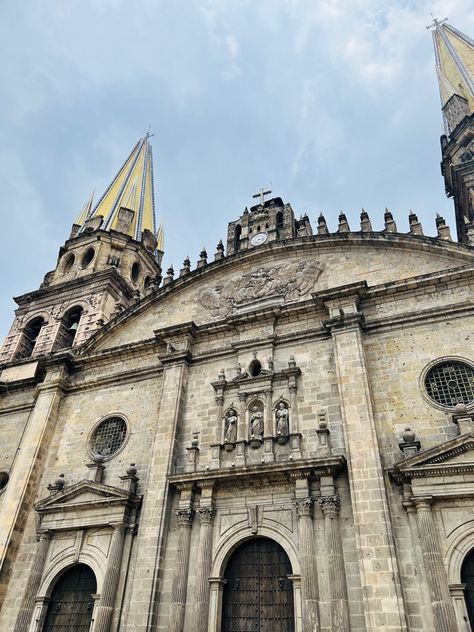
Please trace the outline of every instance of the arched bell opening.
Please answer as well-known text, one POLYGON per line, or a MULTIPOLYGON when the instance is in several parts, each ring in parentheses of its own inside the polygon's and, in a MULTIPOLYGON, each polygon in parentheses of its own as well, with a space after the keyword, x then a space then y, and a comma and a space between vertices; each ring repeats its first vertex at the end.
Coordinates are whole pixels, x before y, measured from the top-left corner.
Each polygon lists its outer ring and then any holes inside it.
POLYGON ((80 321, 84 310, 82 306, 74 306, 67 311, 63 316, 58 334, 56 340, 55 349, 53 350, 66 349, 72 347, 78 330, 80 321))
POLYGON ((294 601, 292 579, 292 567, 289 557, 279 543, 267 537, 258 537, 245 541, 235 549, 229 558, 225 569, 222 614, 222 632, 233 632, 237 630, 257 630, 261 632, 295 632, 294 601))
POLYGON ((67 570, 57 578, 52 590, 43 626, 41 632, 80 632, 89 630, 92 622, 94 603, 94 596, 97 590, 97 582, 94 573, 88 565, 78 564, 67 570))
POLYGON ((467 610, 469 618, 470 626, 474 631, 474 549, 472 549, 465 557, 461 567, 461 581, 465 586, 465 592, 464 592, 467 610))
POLYGON ((19 346, 15 356, 15 359, 27 358, 32 356, 34 352, 36 344, 42 328, 46 322, 42 316, 38 316, 29 321, 24 328, 19 346))
POLYGON ((239 251, 240 247, 240 242, 242 230, 242 228, 240 224, 239 224, 235 226, 234 237, 234 252, 235 252, 239 251))

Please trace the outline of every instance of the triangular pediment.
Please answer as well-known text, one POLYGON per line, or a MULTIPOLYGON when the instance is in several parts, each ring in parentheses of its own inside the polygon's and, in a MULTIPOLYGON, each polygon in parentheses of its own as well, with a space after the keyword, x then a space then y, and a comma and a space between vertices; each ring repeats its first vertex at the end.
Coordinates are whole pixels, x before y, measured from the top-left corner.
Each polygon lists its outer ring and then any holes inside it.
POLYGON ((39 514, 43 514, 60 511, 76 510, 85 506, 89 507, 93 506, 138 504, 140 497, 124 489, 91 481, 85 480, 77 483, 61 491, 55 493, 37 502, 35 507, 39 514))
POLYGON ((420 452, 395 464, 394 470, 397 475, 405 478, 431 476, 441 476, 469 472, 474 472, 474 434, 470 433, 466 433, 432 448, 420 452))

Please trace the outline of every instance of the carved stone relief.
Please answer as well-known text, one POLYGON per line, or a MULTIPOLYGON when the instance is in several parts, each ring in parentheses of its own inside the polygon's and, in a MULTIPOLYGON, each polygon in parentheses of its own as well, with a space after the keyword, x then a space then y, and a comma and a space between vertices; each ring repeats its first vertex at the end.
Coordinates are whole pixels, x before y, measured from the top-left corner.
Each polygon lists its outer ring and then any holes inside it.
POLYGON ((306 262, 266 267, 259 267, 237 278, 233 277, 223 284, 212 288, 204 288, 199 294, 198 300, 201 305, 211 313, 213 317, 225 317, 235 311, 240 304, 256 299, 274 295, 281 296, 287 301, 293 301, 311 293, 319 277, 323 270, 323 266, 318 261, 306 261, 306 262))

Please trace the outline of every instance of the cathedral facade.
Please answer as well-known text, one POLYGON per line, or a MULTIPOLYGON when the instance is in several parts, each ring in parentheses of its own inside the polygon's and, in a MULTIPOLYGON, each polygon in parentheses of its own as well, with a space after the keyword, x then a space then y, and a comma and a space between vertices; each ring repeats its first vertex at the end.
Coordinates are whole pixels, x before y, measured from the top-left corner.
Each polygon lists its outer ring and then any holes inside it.
POLYGON ((314 230, 307 216, 297 219, 290 204, 262 193, 257 203, 229 224, 226 244, 219 242, 213 257, 202 251, 195 265, 186 258, 180 271, 161 271, 162 236, 154 217, 152 152, 149 137, 141 138, 96 206, 89 199, 40 289, 19 297, 14 323, 0 351, 0 631, 10 632, 469 632, 474 626, 474 42, 448 24, 435 21, 433 34, 446 134, 441 139, 443 175, 456 210, 456 239, 441 216, 434 220, 436 236, 426 236, 415 214, 409 214, 410 233, 399 233, 393 215, 386 209, 383 230, 375 231, 365 211, 355 231, 341 213, 337 231, 331 233, 321 215, 314 230))

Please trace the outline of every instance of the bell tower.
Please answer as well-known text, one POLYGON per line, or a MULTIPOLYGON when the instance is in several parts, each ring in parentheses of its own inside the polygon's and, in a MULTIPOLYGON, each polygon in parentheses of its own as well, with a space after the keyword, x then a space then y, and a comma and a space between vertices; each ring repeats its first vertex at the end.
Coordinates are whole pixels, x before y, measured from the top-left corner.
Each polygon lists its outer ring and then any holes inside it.
POLYGON ((256 197, 260 197, 260 203, 251 207, 250 211, 246 207, 240 218, 228 224, 227 249, 227 255, 234 254, 239 251, 257 247, 273 241, 291 239, 296 237, 312 235, 312 230, 308 216, 304 215, 299 220, 295 219, 293 209, 289 203, 285 203, 278 197, 265 201, 264 196, 267 192, 262 191, 256 197))
POLYGON ((474 41, 444 21, 435 19, 431 25, 435 52, 436 68, 439 85, 445 132, 441 139, 442 160, 441 165, 447 195, 454 200, 456 224, 458 241, 462 243, 474 244, 474 41))
POLYGON ((47 273, 39 289, 15 298, 18 307, 12 327, 0 351, 0 364, 33 358, 80 345, 98 329, 133 302, 143 297, 159 284, 161 279, 161 261, 163 254, 163 229, 156 230, 153 185, 152 151, 148 134, 137 143, 110 185, 94 207, 90 197, 72 228, 69 238, 60 249, 55 269, 47 273))

